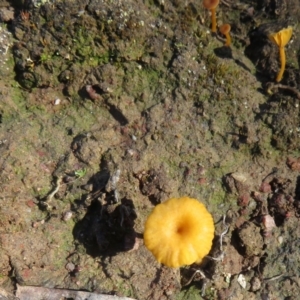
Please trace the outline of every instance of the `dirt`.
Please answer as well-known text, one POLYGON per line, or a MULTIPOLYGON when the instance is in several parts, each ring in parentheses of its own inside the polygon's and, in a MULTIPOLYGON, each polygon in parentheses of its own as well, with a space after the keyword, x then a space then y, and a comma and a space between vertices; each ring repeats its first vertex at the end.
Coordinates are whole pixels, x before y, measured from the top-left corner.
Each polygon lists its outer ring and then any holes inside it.
POLYGON ((217 24, 231 23, 233 45, 224 48, 224 35, 210 33, 210 15, 200 2, 168 1, 132 1, 87 0, 0 2, 0 71, 1 77, 0 100, 0 289, 13 294, 18 285, 79 290, 145 299, 296 299, 300 286, 299 275, 300 201, 299 178, 300 165, 299 90, 299 23, 300 11, 297 1, 222 1, 217 10, 217 24), (170 198, 186 195, 202 200, 215 220, 216 234, 211 252, 202 264, 173 269, 160 265, 143 244, 144 223, 154 206, 170 198), (283 79, 279 84, 273 82, 280 67, 278 49, 268 38, 269 33, 293 25, 293 38, 286 47, 287 64, 283 79))

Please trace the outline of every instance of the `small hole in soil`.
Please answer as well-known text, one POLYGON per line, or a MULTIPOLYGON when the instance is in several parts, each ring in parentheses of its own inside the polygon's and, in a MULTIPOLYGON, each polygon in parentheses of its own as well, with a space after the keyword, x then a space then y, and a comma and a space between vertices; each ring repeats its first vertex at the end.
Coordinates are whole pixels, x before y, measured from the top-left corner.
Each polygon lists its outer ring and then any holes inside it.
POLYGON ((233 245, 240 255, 244 256, 245 254, 245 247, 242 246, 240 242, 240 238, 239 238, 237 229, 235 229, 232 233, 231 244, 233 245))
POLYGON ((300 199, 300 176, 298 176, 297 179, 295 190, 295 200, 296 198, 298 202, 300 199))

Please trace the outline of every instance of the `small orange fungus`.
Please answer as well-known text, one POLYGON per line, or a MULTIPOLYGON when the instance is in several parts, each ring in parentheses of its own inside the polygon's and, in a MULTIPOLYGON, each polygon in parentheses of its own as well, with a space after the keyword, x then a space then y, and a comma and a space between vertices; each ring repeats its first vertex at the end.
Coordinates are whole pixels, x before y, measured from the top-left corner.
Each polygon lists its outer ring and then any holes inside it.
POLYGON ((273 33, 269 35, 269 39, 279 47, 280 58, 281 66, 279 73, 278 73, 276 78, 276 82, 280 82, 283 76, 284 71, 285 69, 286 61, 286 57, 284 48, 290 40, 292 36, 293 30, 291 26, 288 26, 288 27, 281 30, 279 32, 273 33))
POLYGON ((211 11, 212 29, 210 30, 214 33, 216 33, 217 29, 216 16, 216 9, 219 4, 219 0, 203 0, 203 6, 207 9, 211 11))
POLYGON ((231 28, 230 24, 224 24, 219 27, 220 32, 225 35, 226 39, 225 46, 230 46, 231 42, 230 32, 231 28))
POLYGON ((146 221, 144 235, 144 241, 146 246, 160 263, 170 267, 179 267, 185 265, 189 265, 196 262, 200 263, 204 257, 208 254, 212 246, 212 241, 214 237, 214 224, 212 216, 201 202, 195 199, 187 197, 172 198, 156 206, 146 221))

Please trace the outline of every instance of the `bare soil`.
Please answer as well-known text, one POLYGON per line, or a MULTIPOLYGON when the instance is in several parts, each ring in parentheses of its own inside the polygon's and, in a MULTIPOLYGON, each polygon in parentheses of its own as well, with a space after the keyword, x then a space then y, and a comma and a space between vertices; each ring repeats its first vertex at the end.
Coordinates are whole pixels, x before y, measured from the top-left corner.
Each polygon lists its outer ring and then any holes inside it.
POLYGON ((0 0, 0 75, 0 288, 14 295, 17 285, 78 290, 143 299, 297 299, 300 286, 299 222, 300 208, 300 145, 299 26, 300 9, 297 1, 222 1, 217 10, 218 24, 230 23, 232 28, 232 47, 224 47, 224 35, 210 33, 210 15, 200 1, 142 0, 113 1, 107 0, 60 0, 54 1, 21 1, 17 4, 0 0), (186 195, 198 199, 205 204, 215 220, 216 234, 210 255, 202 264, 173 269, 160 265, 143 245, 144 222, 155 205, 170 198, 186 195), (268 34, 293 25, 294 35, 286 48, 287 64, 283 79, 278 85, 274 81, 280 66, 278 49, 268 38, 268 34))

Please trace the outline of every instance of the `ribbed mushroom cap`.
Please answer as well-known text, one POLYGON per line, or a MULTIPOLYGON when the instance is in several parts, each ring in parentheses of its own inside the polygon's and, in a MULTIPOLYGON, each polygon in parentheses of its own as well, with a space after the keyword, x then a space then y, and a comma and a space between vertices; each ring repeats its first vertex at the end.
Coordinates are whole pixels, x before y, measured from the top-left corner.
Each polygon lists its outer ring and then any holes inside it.
POLYGON ((196 262, 200 263, 204 257, 208 254, 212 246, 212 241, 214 237, 214 225, 213 218, 202 203, 195 199, 186 197, 180 198, 172 198, 156 206, 146 221, 144 235, 144 241, 146 246, 160 263, 170 267, 179 267, 183 265, 189 265, 196 262))
POLYGON ((219 0, 203 0, 203 5, 205 8, 210 10, 211 9, 212 9, 216 8, 219 4, 219 0))
POLYGON ((293 30, 294 29, 290 26, 287 26, 289 27, 283 29, 278 32, 270 34, 269 37, 270 40, 280 47, 284 47, 290 40, 292 36, 293 30))

